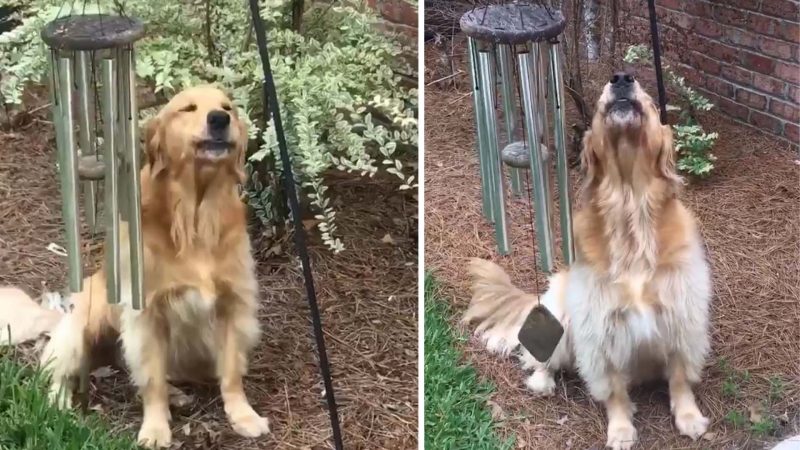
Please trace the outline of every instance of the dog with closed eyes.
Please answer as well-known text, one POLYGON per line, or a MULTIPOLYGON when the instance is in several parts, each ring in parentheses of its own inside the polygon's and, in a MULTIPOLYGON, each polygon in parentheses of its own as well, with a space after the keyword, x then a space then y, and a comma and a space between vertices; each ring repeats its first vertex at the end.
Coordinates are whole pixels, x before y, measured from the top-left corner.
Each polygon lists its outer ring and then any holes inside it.
POLYGON ((224 410, 235 432, 253 438, 269 432, 269 423, 252 408, 245 395, 242 378, 246 371, 249 353, 259 338, 257 286, 244 208, 236 187, 244 180, 244 164, 247 130, 228 97, 215 87, 199 86, 179 92, 145 127, 146 163, 141 171, 141 210, 144 256, 144 309, 135 311, 131 306, 129 242, 127 222, 121 221, 121 297, 118 304, 107 303, 105 268, 85 280, 83 291, 72 297, 73 309, 56 327, 42 355, 42 362, 52 373, 51 397, 61 405, 70 405, 72 382, 85 358, 90 358, 104 337, 117 334, 134 384, 138 387, 143 403, 143 420, 138 436, 139 443, 149 447, 169 447, 171 440, 168 380, 192 380, 212 378, 219 380, 224 410))
POLYGON ((569 269, 551 276, 547 292, 541 296, 541 302, 562 324, 565 331, 552 356, 544 363, 537 361, 519 342, 517 336, 525 319, 539 299, 516 288, 502 268, 487 260, 473 259, 469 268, 473 281, 473 297, 463 319, 467 322, 478 321, 476 331, 489 350, 503 354, 518 350, 525 369, 534 369, 525 384, 538 395, 553 395, 555 387, 553 371, 576 369, 594 399, 605 404, 608 422, 606 446, 616 450, 633 448, 638 436, 632 420, 635 408, 628 395, 629 386, 659 377, 668 380, 671 410, 679 433, 697 439, 705 433, 709 422, 697 406, 691 385, 699 382, 709 347, 709 307, 712 289, 709 267, 694 217, 677 197, 681 181, 675 171, 671 127, 660 124, 658 107, 630 73, 617 73, 604 88, 589 130, 583 140, 582 164, 584 171, 583 204, 574 216, 575 262, 569 269))

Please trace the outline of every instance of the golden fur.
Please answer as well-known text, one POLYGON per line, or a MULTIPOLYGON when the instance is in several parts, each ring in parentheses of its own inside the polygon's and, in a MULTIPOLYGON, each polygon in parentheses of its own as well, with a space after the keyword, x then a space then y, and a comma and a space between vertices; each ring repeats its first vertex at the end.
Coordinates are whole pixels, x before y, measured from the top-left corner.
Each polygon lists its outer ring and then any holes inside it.
MULTIPOLYGON (((108 305, 106 295, 105 268, 84 281, 84 291, 73 296, 74 309, 58 326, 41 359, 54 371, 52 396, 63 404, 69 404, 68 382, 77 372, 81 361, 105 335, 119 333, 126 362, 143 399, 144 417, 138 440, 149 447, 167 447, 171 441, 167 379, 194 379, 205 376, 218 377, 226 413, 235 431, 246 436, 256 437, 269 431, 268 421, 257 414, 248 403, 243 390, 242 377, 247 367, 247 355, 259 337, 257 287, 249 240, 246 230, 245 208, 237 193, 237 185, 243 178, 246 129, 225 93, 208 86, 199 86, 178 93, 145 127, 146 164, 141 171, 142 229, 144 244, 144 295, 146 306, 141 312, 130 307, 131 291, 123 287, 120 305, 108 305), (224 112, 231 117, 226 139, 233 144, 222 155, 205 153, 203 140, 209 137, 208 114, 213 111, 224 112)), ((122 285, 127 286, 130 280, 127 222, 121 222, 122 285)))
POLYGON ((607 446, 616 449, 631 449, 637 437, 632 418, 635 409, 627 394, 628 385, 663 375, 669 381, 672 410, 679 433, 698 439, 705 431, 709 422, 698 409, 690 385, 697 382, 709 349, 708 310, 711 293, 710 275, 702 243, 692 215, 677 198, 681 182, 675 171, 671 128, 660 123, 657 105, 634 81, 628 97, 619 97, 608 83, 604 89, 590 130, 585 137, 581 163, 584 171, 581 209, 574 214, 573 231, 577 261, 567 271, 551 276, 549 290, 539 299, 565 327, 565 334, 552 357, 542 364, 520 346, 517 335, 525 318, 537 301, 537 296, 525 294, 513 286, 501 267, 487 261, 473 261, 469 268, 473 279, 473 298, 464 320, 479 320, 477 330, 490 350, 506 353, 519 348, 524 366, 535 369, 525 384, 537 394, 552 395, 555 389, 553 370, 576 368, 595 399, 605 403, 609 421, 607 446), (633 108, 618 104, 619 98, 629 101, 633 108))

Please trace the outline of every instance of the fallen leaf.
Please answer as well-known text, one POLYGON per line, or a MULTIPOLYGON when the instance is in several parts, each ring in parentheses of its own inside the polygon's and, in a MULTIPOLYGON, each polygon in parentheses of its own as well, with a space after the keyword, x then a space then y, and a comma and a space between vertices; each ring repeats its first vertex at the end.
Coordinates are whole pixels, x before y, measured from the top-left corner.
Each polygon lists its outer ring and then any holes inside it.
POLYGON ((491 410, 492 419, 498 421, 502 421, 506 419, 506 415, 500 405, 495 402, 491 400, 487 400, 487 405, 490 406, 491 410))
POLYGON ((570 438, 566 441, 565 446, 568 449, 572 448, 573 443, 572 438, 570 438))
POLYGON ((184 435, 189 436, 191 432, 191 428, 190 423, 187 422, 182 428, 182 433, 183 431, 184 435))
POLYGON ((568 417, 566 415, 557 420, 558 425, 562 425, 562 426, 568 421, 568 417))
POLYGON ((517 442, 517 448, 523 449, 521 448, 526 448, 527 444, 527 443, 524 439, 520 438, 519 438, 517 442))
POLYGON ((702 438, 707 441, 712 441, 716 438, 717 434, 716 432, 707 432, 702 435, 702 438))
POLYGON ((800 166, 800 160, 794 160, 794 162, 793 160, 794 164, 800 166))
POLYGON ((762 422, 764 413, 764 408, 762 403, 758 402, 757 403, 751 404, 749 408, 750 419, 751 423, 757 423, 762 422))
POLYGON ((392 245, 395 245, 395 242, 391 235, 388 233, 380 240, 384 243, 392 245))

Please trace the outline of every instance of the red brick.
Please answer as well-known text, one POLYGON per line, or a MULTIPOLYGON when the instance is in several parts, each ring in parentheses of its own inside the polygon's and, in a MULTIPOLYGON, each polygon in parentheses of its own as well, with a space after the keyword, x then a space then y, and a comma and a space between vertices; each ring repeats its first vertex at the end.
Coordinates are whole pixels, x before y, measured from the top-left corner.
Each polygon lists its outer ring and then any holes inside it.
POLYGON ((694 16, 705 17, 712 17, 712 5, 704 1, 696 0, 694 1, 688 1, 683 8, 685 12, 689 14, 694 16))
POLYGON ((786 84, 785 82, 762 74, 754 73, 752 86, 759 90, 773 95, 774 96, 783 96, 786 84))
MULTIPOLYGON (((659 0, 658 5, 662 7, 667 8, 674 10, 678 10, 682 9, 682 1, 680 0, 659 0)), ((658 11, 658 12, 660 16, 661 11, 658 11)))
POLYGON ((707 37, 716 38, 720 37, 722 34, 722 30, 719 24, 712 20, 698 19, 693 30, 697 33, 707 37))
POLYGON ((744 52, 742 55, 742 65, 747 68, 755 71, 767 74, 772 74, 776 69, 776 63, 774 60, 759 54, 744 52))
POLYGON ((726 79, 735 82, 739 84, 748 86, 752 84, 753 80, 753 73, 747 70, 736 65, 724 65, 721 70, 721 76, 726 79))
POLYGON ((741 9, 748 9, 754 11, 758 11, 761 1, 757 0, 727 0, 726 3, 731 6, 741 9))
POLYGON ((800 104, 800 88, 793 86, 788 86, 788 99, 792 101, 797 104, 800 104))
POLYGON ((744 28, 748 21, 748 16, 747 12, 737 9, 721 5, 715 5, 713 8, 715 18, 720 22, 724 24, 744 28))
POLYGON ((688 60, 692 66, 708 74, 715 75, 719 75, 721 70, 721 63, 701 53, 697 52, 691 52, 689 55, 688 60))
POLYGON ((800 105, 780 101, 775 99, 770 99, 769 111, 776 116, 786 119, 794 123, 800 123, 800 105))
POLYGON ((750 13, 752 14, 748 14, 745 26, 748 30, 751 30, 763 35, 772 36, 774 32, 774 30, 780 26, 780 21, 769 17, 750 13))
POLYGON ((749 109, 745 106, 739 104, 729 99, 713 94, 709 94, 709 98, 714 102, 721 111, 728 115, 741 120, 746 121, 749 115, 749 109))
POLYGON ((418 15, 415 7, 411 4, 402 0, 382 0, 380 3, 380 8, 381 16, 391 22, 411 26, 416 26, 418 22, 417 19, 418 15))
POLYGON ((725 81, 715 77, 710 76, 706 78, 705 86, 709 91, 714 92, 724 97, 728 98, 732 98, 734 95, 734 87, 729 83, 725 81))
POLYGON ((792 21, 782 21, 775 31, 777 36, 796 45, 800 42, 800 22, 792 21))
POLYGON ((713 40, 707 40, 707 46, 701 50, 709 56, 726 63, 737 64, 740 62, 741 50, 718 42, 713 40))
POLYGON ((786 123, 784 127, 784 136, 791 142, 796 145, 800 144, 800 126, 790 123, 786 123))
POLYGON ((677 64, 677 73, 685 78, 688 85, 693 86, 705 86, 705 76, 693 66, 681 63, 677 64))
POLYGON ((779 119, 769 115, 753 110, 752 109, 748 122, 766 132, 773 134, 780 134, 782 127, 782 121, 779 119))
POLYGON ((796 18, 800 15, 800 4, 795 1, 789 0, 766 0, 762 2, 761 9, 761 13, 787 19, 796 18))
POLYGON ((690 16, 681 12, 660 8, 658 14, 662 21, 661 24, 675 27, 681 29, 686 30, 691 28, 696 20, 690 16))
POLYGON ((752 33, 732 27, 726 27, 723 38, 724 42, 737 46, 754 49, 758 47, 758 36, 752 33))
POLYGON ((741 88, 736 89, 736 94, 735 98, 737 102, 759 110, 765 110, 767 103, 767 98, 764 96, 748 90, 741 88))
POLYGON ((781 62, 777 62, 775 65, 775 75, 779 78, 783 80, 791 82, 795 84, 800 84, 800 65, 796 64, 789 64, 781 62))
POLYGON ((787 60, 791 60, 796 52, 797 46, 785 42, 767 38, 762 36, 759 47, 765 54, 787 60))

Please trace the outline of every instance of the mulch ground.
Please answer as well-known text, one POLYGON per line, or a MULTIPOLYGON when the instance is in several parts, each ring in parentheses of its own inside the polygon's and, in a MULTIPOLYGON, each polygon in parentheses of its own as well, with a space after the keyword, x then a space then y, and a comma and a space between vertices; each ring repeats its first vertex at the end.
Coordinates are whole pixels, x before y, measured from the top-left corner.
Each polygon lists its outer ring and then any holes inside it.
MULTIPOLYGON (((711 419, 710 433, 697 443, 678 435, 671 418, 666 383, 636 388, 631 396, 639 408, 635 418, 641 449, 690 448, 739 449, 759 447, 800 430, 800 203, 800 158, 787 144, 711 112, 702 119, 707 130, 718 131, 715 170, 706 180, 689 182, 681 197, 698 218, 712 267, 714 282, 712 314, 712 353, 701 384, 696 388, 700 409, 711 419), (737 429, 724 417, 735 409, 749 419, 749 407, 765 401, 777 428, 772 436, 757 437, 744 426, 737 429), (769 378, 782 379, 784 386, 780 396, 769 396, 769 378), (734 372, 740 379, 735 390, 723 395, 723 385, 734 372), (747 371, 750 381, 741 381, 747 371)), ((426 49, 425 143, 425 263, 449 289, 457 310, 463 310, 470 298, 465 268, 468 257, 488 258, 504 266, 517 284, 531 292, 536 289, 529 201, 515 198, 508 206, 513 253, 507 257, 497 256, 492 226, 482 218, 479 175, 474 146, 473 115, 463 43, 457 42, 454 50, 447 44, 446 53, 455 53, 454 67, 465 72, 446 80, 450 66, 440 46, 429 44, 426 49)), ((601 405, 591 400, 581 381, 574 374, 560 377, 555 398, 537 399, 523 386, 524 374, 515 360, 488 355, 474 339, 465 346, 466 359, 498 387, 491 400, 503 432, 516 435, 519 448, 554 449, 598 449, 605 444, 605 414, 601 405)), ((588 99, 593 102, 610 72, 607 68, 589 65, 586 83, 588 99)), ((568 125, 578 120, 575 111, 568 110, 568 125)), ((579 178, 576 168, 571 175, 573 193, 579 178)), ((645 80, 645 89, 654 94, 654 85, 645 80)))
MULTIPOLYGON (((405 449, 417 447, 417 203, 410 194, 397 193, 398 186, 391 178, 369 179, 335 176, 329 181, 331 202, 337 206, 337 224, 347 250, 335 256, 313 235, 310 246, 317 290, 346 447, 356 449, 405 449)), ((264 257, 266 248, 256 242, 263 337, 252 358, 245 386, 255 410, 271 419, 272 435, 255 441, 237 437, 226 421, 216 386, 180 386, 196 400, 189 406, 172 412, 175 448, 236 449, 240 448, 315 449, 331 448, 331 434, 299 260, 288 255, 264 257)), ((64 245, 52 126, 43 110, 12 129, 0 130, 0 285, 16 285, 36 297, 44 291, 60 291, 66 282, 66 259, 46 250, 49 243, 64 245)), ((141 404, 122 369, 99 371, 92 380, 90 405, 116 427, 135 434, 141 422, 141 404)), ((98 257, 99 245, 87 249, 86 265, 98 257)))

